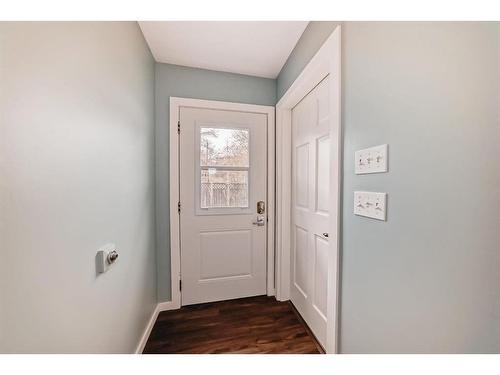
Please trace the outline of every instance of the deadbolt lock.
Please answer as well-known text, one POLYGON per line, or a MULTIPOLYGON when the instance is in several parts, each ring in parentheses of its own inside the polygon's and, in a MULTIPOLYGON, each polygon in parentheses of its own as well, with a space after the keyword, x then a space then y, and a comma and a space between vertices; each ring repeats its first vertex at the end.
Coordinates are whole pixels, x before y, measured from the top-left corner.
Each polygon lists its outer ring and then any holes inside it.
POLYGON ((258 201, 257 204, 257 214, 264 214, 265 212, 265 205, 264 201, 258 201))

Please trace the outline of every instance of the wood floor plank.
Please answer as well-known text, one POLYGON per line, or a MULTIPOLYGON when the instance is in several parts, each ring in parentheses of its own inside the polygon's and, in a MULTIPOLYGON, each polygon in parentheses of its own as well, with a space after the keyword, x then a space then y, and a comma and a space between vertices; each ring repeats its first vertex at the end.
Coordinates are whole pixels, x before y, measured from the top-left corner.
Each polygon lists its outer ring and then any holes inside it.
POLYGON ((144 350, 144 354, 179 354, 183 353, 198 354, 235 353, 260 354, 267 353, 271 354, 285 353, 298 354, 303 353, 314 354, 321 353, 322 349, 289 302, 279 302, 274 297, 260 296, 248 298, 186 306, 178 310, 160 312, 144 350))

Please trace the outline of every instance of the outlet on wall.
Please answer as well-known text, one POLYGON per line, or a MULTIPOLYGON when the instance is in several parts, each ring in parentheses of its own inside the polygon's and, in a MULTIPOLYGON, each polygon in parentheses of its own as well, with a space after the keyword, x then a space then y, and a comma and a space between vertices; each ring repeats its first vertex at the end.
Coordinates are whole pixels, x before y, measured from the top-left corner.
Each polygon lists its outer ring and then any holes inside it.
POLYGON ((387 193, 374 192, 354 191, 354 214, 367 217, 385 221, 386 219, 387 193))
POLYGON ((389 145, 385 144, 361 150, 355 152, 355 173, 358 174, 381 173, 388 171, 388 146, 389 145))

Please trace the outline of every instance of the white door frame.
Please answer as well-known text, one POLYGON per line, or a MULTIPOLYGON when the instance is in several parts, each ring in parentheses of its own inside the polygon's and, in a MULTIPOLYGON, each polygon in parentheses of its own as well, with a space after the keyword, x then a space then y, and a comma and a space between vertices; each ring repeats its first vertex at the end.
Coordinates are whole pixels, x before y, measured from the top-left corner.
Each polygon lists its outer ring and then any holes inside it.
POLYGON ((170 179, 170 242, 171 264, 171 301, 168 305, 168 309, 177 309, 181 307, 181 292, 179 286, 181 272, 180 219, 177 205, 180 199, 179 156, 179 148, 178 127, 181 107, 186 107, 255 113, 267 115, 267 153, 268 157, 267 164, 267 213, 268 217, 267 234, 267 296, 275 295, 275 248, 274 244, 275 222, 275 107, 267 106, 197 99, 170 97, 170 120, 169 133, 170 139, 169 143, 170 147, 170 169, 169 173, 170 179))
POLYGON ((330 36, 300 74, 278 103, 276 107, 277 122, 276 127, 276 188, 276 233, 277 277, 276 294, 278 300, 289 300, 291 276, 290 272, 291 256, 291 160, 292 156, 291 145, 291 113, 293 108, 324 78, 329 74, 329 104, 331 141, 331 157, 336 158, 330 173, 330 187, 331 191, 330 210, 330 233, 335 233, 335 236, 330 236, 329 246, 328 267, 327 324, 327 340, 326 349, 327 353, 336 353, 338 349, 338 325, 339 261, 340 216, 341 159, 341 85, 341 28, 339 24, 330 36))

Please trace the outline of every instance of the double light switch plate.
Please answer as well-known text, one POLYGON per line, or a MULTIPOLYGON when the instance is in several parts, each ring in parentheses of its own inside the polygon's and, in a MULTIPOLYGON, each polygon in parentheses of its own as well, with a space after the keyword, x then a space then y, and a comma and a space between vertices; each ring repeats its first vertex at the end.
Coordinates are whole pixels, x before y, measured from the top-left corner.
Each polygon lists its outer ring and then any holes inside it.
POLYGON ((384 221, 386 220, 387 197, 387 193, 358 191, 354 191, 354 214, 361 216, 372 218, 384 221))
POLYGON ((355 152, 355 173, 358 174, 383 173, 388 171, 388 146, 389 145, 385 144, 361 150, 355 152))
MULTIPOLYGON (((365 174, 382 173, 388 171, 388 144, 381 145, 361 150, 355 152, 355 174, 365 174)), ((354 214, 379 220, 386 221, 387 193, 360 191, 354 192, 354 214)))

